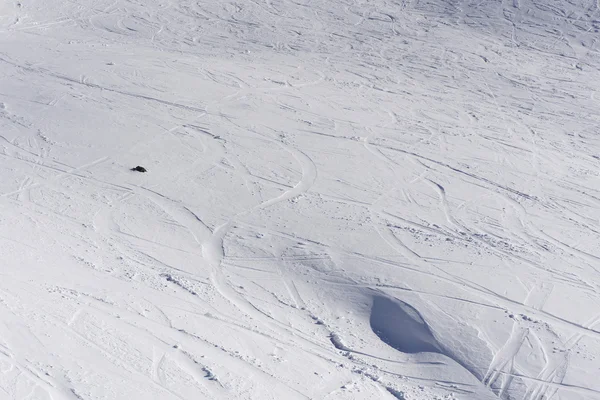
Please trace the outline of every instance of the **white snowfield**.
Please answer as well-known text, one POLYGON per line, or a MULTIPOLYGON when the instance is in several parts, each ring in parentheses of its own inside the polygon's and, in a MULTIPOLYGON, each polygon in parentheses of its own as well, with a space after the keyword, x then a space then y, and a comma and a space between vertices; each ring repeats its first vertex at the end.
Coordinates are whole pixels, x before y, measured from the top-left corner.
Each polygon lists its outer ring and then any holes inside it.
POLYGON ((596 0, 5 0, 0 5, 0 400, 395 399, 443 399, 600 400, 600 5, 596 0), (130 170, 139 164, 147 173, 130 170))

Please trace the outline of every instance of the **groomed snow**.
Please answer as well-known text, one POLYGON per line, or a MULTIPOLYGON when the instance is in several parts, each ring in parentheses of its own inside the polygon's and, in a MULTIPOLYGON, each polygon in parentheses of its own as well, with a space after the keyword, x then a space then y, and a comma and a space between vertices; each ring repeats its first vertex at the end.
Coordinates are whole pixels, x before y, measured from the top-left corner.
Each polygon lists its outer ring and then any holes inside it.
POLYGON ((397 0, 7 0, 0 5, 0 399, 55 400, 337 399, 486 400, 600 400, 600 93, 600 4, 590 0, 397 0), (148 172, 131 171, 138 164, 148 172))

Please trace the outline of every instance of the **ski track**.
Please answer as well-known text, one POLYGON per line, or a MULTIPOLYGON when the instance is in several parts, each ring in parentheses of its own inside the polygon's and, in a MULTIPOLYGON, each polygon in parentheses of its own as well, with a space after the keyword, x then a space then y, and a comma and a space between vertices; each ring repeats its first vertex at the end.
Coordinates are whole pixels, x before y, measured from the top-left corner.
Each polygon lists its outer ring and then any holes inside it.
POLYGON ((597 47, 599 1, 512 0, 497 2, 286 0, 221 2, 104 0, 35 1, 0 4, 0 195, 0 398, 69 400, 132 399, 369 399, 373 398, 557 400, 600 399, 595 372, 600 364, 600 274, 598 92, 600 56, 597 47), (394 297, 418 311, 439 343, 440 353, 405 354, 391 347, 370 324, 374 296, 394 297), (145 175, 129 170, 138 164, 147 167, 145 175))

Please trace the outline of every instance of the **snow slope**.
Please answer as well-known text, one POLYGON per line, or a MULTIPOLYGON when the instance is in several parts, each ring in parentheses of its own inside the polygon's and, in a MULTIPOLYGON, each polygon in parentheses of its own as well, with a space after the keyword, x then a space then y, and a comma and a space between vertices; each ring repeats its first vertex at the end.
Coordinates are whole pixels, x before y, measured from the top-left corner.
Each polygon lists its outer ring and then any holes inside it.
POLYGON ((141 399, 483 399, 564 400, 600 399, 600 93, 600 3, 587 0, 455 0, 210 0, 5 0, 0 7, 0 399, 58 400, 141 399), (146 167, 147 174, 131 171, 136 164, 146 167))

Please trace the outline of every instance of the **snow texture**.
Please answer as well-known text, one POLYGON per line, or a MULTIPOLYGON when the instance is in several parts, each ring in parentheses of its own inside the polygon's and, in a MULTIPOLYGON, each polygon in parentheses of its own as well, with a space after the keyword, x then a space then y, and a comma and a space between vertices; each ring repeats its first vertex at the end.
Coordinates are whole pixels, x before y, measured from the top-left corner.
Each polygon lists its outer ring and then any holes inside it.
POLYGON ((600 4, 595 0, 214 0, 5 0, 0 5, 0 400, 376 399, 447 400, 600 400, 600 73, 600 4))

